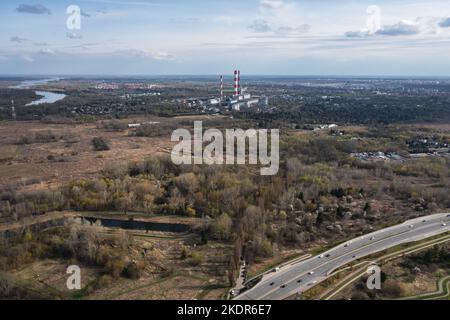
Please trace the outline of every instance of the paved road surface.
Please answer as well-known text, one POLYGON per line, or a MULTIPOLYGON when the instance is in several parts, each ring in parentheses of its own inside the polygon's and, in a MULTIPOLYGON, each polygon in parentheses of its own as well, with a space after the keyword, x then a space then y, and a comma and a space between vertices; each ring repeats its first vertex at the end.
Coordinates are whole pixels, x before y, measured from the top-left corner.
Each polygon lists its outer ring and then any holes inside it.
POLYGON ((284 299, 294 294, 303 292, 315 285, 328 278, 331 272, 353 261, 361 258, 401 244, 421 240, 436 235, 450 231, 450 214, 442 213, 418 218, 359 237, 330 249, 322 254, 303 261, 283 266, 279 271, 264 275, 260 282, 249 290, 236 297, 237 300, 279 300, 284 299))

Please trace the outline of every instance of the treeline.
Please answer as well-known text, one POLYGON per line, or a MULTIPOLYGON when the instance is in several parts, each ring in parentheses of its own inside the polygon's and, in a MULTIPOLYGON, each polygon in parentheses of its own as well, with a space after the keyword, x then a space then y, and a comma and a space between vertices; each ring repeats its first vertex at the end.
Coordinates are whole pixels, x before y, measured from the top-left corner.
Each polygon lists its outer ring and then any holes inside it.
MULTIPOLYGON (((86 290, 91 290, 108 285, 116 278, 123 277, 134 279, 139 279, 147 264, 153 264, 143 254, 137 254, 131 249, 134 241, 132 236, 125 232, 110 234, 99 233, 94 229, 82 227, 72 223, 68 223, 62 227, 43 230, 36 232, 26 230, 15 237, 1 239, 0 246, 0 298, 13 298, 25 295, 29 297, 29 292, 21 292, 14 279, 7 271, 22 267, 38 259, 63 259, 67 261, 78 262, 91 266, 99 267, 102 273, 101 277, 94 282, 86 286, 86 290)), ((58 297, 45 297, 54 299, 58 297)))
POLYGON ((20 89, 0 88, 0 120, 12 120, 11 100, 14 100, 15 107, 17 116, 20 117, 21 115, 21 107, 34 100, 38 99, 38 97, 33 90, 24 89, 20 89))
POLYGON ((448 122, 450 119, 450 106, 446 100, 434 98, 427 98, 397 97, 397 99, 391 98, 379 98, 371 103, 360 101, 353 101, 351 98, 345 99, 338 104, 322 104, 318 103, 301 105, 297 107, 287 106, 285 108, 283 104, 273 105, 277 108, 270 112, 261 113, 251 112, 242 112, 236 113, 236 117, 252 119, 270 126, 275 123, 299 125, 308 124, 331 123, 350 124, 383 125, 397 123, 434 122, 448 122))

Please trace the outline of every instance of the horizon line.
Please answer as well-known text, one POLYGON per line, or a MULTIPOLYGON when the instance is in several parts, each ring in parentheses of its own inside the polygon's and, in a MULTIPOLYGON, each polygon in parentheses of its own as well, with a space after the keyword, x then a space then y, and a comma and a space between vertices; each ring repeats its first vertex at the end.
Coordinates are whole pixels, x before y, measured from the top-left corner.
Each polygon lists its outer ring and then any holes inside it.
MULTIPOLYGON (((81 77, 94 77, 103 78, 101 77, 109 78, 118 77, 122 78, 129 77, 212 77, 225 76, 234 77, 230 71, 229 73, 199 74, 41 74, 37 73, 33 74, 0 74, 0 78, 17 77, 66 77, 70 78, 81 77)), ((450 75, 376 75, 355 75, 333 74, 250 74, 243 74, 247 77, 281 77, 292 78, 296 77, 311 78, 379 78, 397 78, 420 79, 428 78, 429 79, 450 79, 450 75)))

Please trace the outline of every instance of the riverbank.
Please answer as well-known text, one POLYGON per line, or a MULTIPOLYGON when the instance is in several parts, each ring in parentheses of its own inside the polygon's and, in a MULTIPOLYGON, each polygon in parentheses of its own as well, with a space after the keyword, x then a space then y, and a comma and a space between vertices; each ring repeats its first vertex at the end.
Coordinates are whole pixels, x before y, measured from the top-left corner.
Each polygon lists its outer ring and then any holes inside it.
MULTIPOLYGON (((64 99, 67 95, 63 93, 58 93, 49 91, 37 90, 35 92, 36 95, 42 97, 25 105, 28 106, 39 105, 41 104, 50 103, 50 104, 58 101, 64 99)), ((30 80, 26 80, 22 82, 18 85, 12 86, 9 88, 18 89, 30 89, 37 86, 46 84, 50 82, 53 82, 61 80, 60 78, 48 78, 50 79, 30 80)))

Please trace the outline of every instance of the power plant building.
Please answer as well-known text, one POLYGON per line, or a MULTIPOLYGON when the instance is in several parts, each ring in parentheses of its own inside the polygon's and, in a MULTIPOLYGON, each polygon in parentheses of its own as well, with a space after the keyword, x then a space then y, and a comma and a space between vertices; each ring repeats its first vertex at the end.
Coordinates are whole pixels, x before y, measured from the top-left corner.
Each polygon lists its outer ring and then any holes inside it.
POLYGON ((234 73, 232 95, 226 96, 224 94, 224 77, 220 75, 219 96, 216 98, 207 97, 199 98, 191 98, 186 100, 187 104, 192 107, 196 107, 200 106, 206 108, 222 110, 242 111, 243 109, 255 107, 268 107, 268 96, 253 96, 244 89, 241 86, 240 70, 235 70, 234 73))

